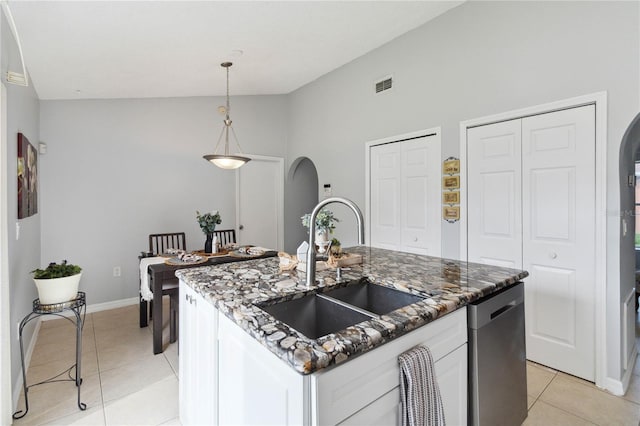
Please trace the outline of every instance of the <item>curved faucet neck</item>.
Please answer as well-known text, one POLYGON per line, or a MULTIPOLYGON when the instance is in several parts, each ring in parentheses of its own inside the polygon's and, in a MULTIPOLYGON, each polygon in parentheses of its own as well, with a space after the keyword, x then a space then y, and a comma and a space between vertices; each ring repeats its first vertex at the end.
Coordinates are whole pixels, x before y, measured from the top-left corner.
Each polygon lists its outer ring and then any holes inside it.
POLYGON ((356 216, 358 228, 358 241, 360 245, 364 244, 364 219, 361 211, 355 203, 348 199, 340 197, 330 197, 318 203, 313 210, 310 216, 309 225, 309 246, 306 258, 306 285, 311 286, 315 284, 316 261, 315 248, 316 219, 322 208, 331 203, 338 203, 346 205, 353 211, 356 216))

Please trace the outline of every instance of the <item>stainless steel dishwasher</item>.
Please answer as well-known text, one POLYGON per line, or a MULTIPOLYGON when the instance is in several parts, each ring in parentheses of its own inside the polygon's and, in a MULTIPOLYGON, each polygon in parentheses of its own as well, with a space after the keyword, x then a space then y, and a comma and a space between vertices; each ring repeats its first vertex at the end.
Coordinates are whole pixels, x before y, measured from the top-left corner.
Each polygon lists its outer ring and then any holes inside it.
POLYGON ((527 416, 527 392, 524 302, 524 283, 520 283, 468 305, 469 351, 469 424, 474 426, 521 425, 527 416))

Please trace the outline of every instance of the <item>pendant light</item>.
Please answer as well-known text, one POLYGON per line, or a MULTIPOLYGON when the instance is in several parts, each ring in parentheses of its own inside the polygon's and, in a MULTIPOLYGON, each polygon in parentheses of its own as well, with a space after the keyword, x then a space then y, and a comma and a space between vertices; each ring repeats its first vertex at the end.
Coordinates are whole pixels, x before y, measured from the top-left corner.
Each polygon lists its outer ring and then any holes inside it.
POLYGON ((233 64, 230 62, 225 62, 220 65, 226 69, 227 79, 226 108, 226 117, 223 121, 224 125, 213 154, 209 155, 205 155, 202 157, 215 165, 223 169, 236 169, 250 161, 250 158, 240 155, 229 155, 229 130, 231 130, 240 154, 242 154, 242 152, 234 130, 232 126, 232 121, 229 116, 230 107, 229 94, 229 69, 233 64), (225 142, 224 149, 224 154, 218 154, 218 149, 222 140, 223 134, 225 142))

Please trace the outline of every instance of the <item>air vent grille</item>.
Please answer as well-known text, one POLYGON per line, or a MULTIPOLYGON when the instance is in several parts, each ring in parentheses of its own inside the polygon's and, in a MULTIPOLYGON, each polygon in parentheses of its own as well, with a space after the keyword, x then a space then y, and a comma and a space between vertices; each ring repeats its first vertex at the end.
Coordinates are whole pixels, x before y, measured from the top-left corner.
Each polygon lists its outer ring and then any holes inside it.
POLYGON ((392 88, 392 78, 390 77, 376 83, 375 86, 375 92, 378 93, 388 90, 392 88))

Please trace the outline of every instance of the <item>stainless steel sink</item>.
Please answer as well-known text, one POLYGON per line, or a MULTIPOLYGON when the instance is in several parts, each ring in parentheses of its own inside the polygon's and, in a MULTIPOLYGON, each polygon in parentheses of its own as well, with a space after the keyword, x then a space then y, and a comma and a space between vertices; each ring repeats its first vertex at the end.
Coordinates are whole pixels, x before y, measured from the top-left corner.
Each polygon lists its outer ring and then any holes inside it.
POLYGON ((415 295, 394 289, 371 283, 366 278, 362 278, 358 284, 354 284, 328 291, 323 294, 329 297, 336 299, 378 315, 383 315, 395 310, 423 300, 423 298, 415 295))
POLYGON ((397 309, 423 300, 423 298, 401 291, 371 283, 365 277, 355 282, 349 283, 343 287, 316 294, 310 294, 298 299, 279 301, 268 301, 255 304, 278 320, 295 329, 309 338, 314 339, 343 330, 348 327, 388 313, 397 309))
POLYGON ((277 319, 295 329, 309 338, 316 339, 322 336, 342 330, 352 325, 371 319, 373 316, 362 313, 315 294, 311 294, 298 299, 290 300, 270 305, 256 305, 277 319))

